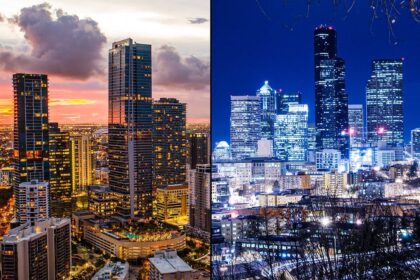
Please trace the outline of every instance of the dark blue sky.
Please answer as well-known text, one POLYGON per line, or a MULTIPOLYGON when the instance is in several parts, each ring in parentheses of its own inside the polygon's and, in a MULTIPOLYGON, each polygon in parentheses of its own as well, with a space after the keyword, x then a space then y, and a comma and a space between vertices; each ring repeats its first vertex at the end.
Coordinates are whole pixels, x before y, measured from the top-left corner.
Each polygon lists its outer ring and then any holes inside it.
POLYGON ((344 1, 338 8, 333 6, 332 1, 313 1, 307 18, 307 0, 260 0, 261 9, 256 0, 212 0, 211 29, 212 91, 212 137, 213 144, 221 140, 229 140, 230 95, 254 94, 266 79, 273 88, 289 91, 301 91, 303 95, 303 102, 309 104, 310 112, 310 122, 314 121, 314 91, 313 32, 316 25, 325 24, 333 26, 337 31, 338 55, 344 59, 346 64, 346 89, 349 96, 349 103, 365 103, 365 84, 371 73, 371 60, 375 58, 397 58, 404 57, 404 99, 405 121, 405 142, 409 141, 410 130, 420 126, 420 23, 415 22, 406 9, 400 9, 400 14, 393 25, 394 37, 389 38, 389 30, 384 13, 378 10, 378 18, 372 22, 372 10, 369 5, 370 1, 358 0, 346 18, 346 11, 352 1, 344 1))

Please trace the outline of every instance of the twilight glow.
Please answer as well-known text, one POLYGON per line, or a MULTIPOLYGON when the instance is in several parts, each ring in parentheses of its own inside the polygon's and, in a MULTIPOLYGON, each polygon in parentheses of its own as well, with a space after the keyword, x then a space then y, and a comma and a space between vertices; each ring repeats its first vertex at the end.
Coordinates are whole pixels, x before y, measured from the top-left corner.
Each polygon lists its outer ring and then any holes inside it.
POLYGON ((189 0, 169 1, 126 0, 113 2, 96 0, 88 1, 75 0, 70 2, 62 0, 53 0, 35 5, 29 1, 8 1, 0 0, 0 37, 0 124, 11 124, 13 116, 12 101, 12 74, 19 72, 49 74, 49 97, 50 121, 64 123, 107 123, 108 107, 107 78, 107 54, 112 42, 130 37, 136 42, 152 44, 153 56, 153 98, 173 97, 187 103, 188 123, 209 122, 210 93, 209 86, 209 13, 210 9, 208 1, 195 1, 189 0))

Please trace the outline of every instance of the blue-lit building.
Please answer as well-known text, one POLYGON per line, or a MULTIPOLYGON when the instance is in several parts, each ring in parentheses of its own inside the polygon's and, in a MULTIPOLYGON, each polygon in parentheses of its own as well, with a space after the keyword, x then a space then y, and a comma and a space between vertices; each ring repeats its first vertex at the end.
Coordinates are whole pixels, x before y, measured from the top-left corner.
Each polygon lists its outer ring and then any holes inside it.
POLYGON ((337 56, 336 32, 332 27, 320 26, 315 29, 314 34, 315 79, 315 119, 317 134, 317 149, 339 149, 343 158, 348 158, 349 154, 348 115, 348 97, 345 90, 345 67, 344 60, 337 56))
POLYGON ((291 104, 300 104, 302 100, 302 93, 300 92, 284 92, 280 90, 277 93, 277 114, 287 114, 288 112, 288 106, 291 104))
POLYGON ((348 107, 349 128, 350 144, 351 147, 359 146, 364 143, 365 133, 364 124, 364 120, 363 105, 361 104, 349 104, 348 107))
POLYGON ((152 217, 152 181, 153 159, 152 132, 152 79, 151 56, 151 45, 134 43, 132 38, 112 43, 112 49, 109 50, 109 120, 108 124, 109 138, 109 185, 111 190, 116 196, 118 203, 116 210, 117 216, 124 220, 137 217, 148 218, 152 217))
POLYGON ((379 59, 372 62, 372 73, 370 78, 367 83, 366 89, 367 123, 367 131, 368 141, 375 145, 380 141, 392 146, 403 146, 403 131, 404 127, 403 122, 403 59, 379 59))
POLYGON ((276 103, 277 92, 271 88, 266 80, 264 84, 257 92, 257 96, 259 100, 260 111, 261 117, 261 138, 273 139, 273 125, 275 117, 277 110, 277 101, 276 103))
POLYGON ((307 161, 308 139, 307 135, 308 121, 308 105, 304 104, 289 104, 288 114, 277 115, 274 127, 274 155, 279 159, 283 161, 307 161))
POLYGON ((411 131, 411 152, 414 157, 420 158, 420 128, 416 128, 411 131))
POLYGON ((231 147, 232 159, 241 159, 254 156, 256 152, 257 142, 261 137, 261 124, 260 99, 256 96, 231 96, 231 108, 230 129, 231 147))

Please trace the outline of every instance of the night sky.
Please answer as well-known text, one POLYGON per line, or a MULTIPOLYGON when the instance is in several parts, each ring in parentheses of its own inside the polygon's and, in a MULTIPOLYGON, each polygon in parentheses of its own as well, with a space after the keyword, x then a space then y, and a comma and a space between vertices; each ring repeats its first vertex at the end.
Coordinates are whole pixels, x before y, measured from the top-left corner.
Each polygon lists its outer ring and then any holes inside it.
POLYGON ((337 44, 338 56, 344 58, 346 65, 346 88, 350 104, 361 103, 365 105, 365 85, 371 73, 371 60, 377 58, 404 58, 404 88, 405 142, 409 141, 411 129, 420 127, 419 111, 420 107, 420 24, 412 18, 407 9, 399 8, 400 14, 392 25, 394 34, 390 36, 385 14, 378 9, 378 18, 372 22, 372 10, 369 5, 370 1, 357 0, 350 13, 345 13, 353 0, 343 1, 338 8, 332 5, 332 1, 313 1, 307 17, 307 0, 288 1, 284 0, 238 0, 234 1, 214 0, 212 4, 211 24, 212 98, 212 143, 229 139, 230 95, 254 95, 257 89, 263 85, 264 80, 268 80, 273 88, 288 91, 301 91, 303 95, 303 103, 309 104, 309 122, 314 122, 314 79, 313 32, 316 26, 323 24, 332 25, 337 30, 337 44))

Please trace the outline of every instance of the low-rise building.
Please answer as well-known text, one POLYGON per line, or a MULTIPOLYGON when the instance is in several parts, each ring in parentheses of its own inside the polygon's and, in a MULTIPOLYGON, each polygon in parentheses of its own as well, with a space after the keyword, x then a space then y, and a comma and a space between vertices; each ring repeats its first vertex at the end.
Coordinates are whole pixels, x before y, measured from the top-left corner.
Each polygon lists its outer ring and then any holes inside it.
POLYGON ((92 280, 128 280, 129 278, 129 266, 128 262, 123 263, 119 262, 114 263, 112 262, 107 264, 95 274, 92 280))
POLYGON ((193 269, 178 256, 176 250, 164 250, 160 251, 156 251, 153 258, 149 258, 150 265, 149 272, 149 280, 177 280, 175 279, 192 280, 193 278, 193 269))

